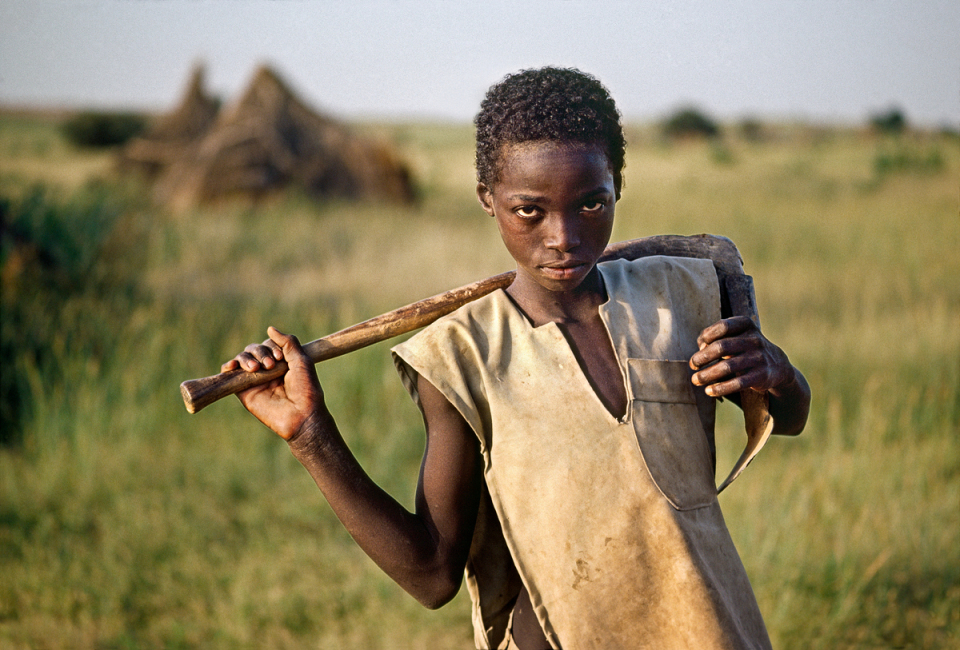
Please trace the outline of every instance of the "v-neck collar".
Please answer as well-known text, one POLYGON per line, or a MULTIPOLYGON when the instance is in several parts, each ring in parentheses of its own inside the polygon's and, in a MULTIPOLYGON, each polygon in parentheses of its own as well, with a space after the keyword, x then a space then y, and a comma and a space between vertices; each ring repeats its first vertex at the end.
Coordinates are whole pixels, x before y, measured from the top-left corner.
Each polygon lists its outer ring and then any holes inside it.
POLYGON ((508 304, 510 309, 522 322, 531 335, 539 338, 538 333, 550 333, 557 341, 562 353, 578 370, 580 384, 591 396, 602 412, 611 420, 620 424, 628 424, 632 418, 632 400, 625 361, 617 347, 611 333, 608 308, 611 303, 610 280, 599 264, 597 268, 606 296, 606 300, 597 307, 620 372, 626 396, 626 409, 622 416, 615 415, 606 405, 589 379, 583 366, 573 350, 571 342, 555 321, 548 321, 538 327, 505 289, 498 289, 497 293, 503 295, 499 297, 508 304))

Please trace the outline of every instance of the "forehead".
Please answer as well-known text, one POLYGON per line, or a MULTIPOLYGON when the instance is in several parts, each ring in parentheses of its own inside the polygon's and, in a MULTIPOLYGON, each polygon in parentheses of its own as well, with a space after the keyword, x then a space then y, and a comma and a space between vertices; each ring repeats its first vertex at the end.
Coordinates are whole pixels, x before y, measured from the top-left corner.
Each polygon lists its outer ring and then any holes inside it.
POLYGON ((552 141, 532 141, 519 143, 508 143, 501 146, 499 156, 499 174, 495 186, 520 186, 550 184, 561 182, 578 182, 597 185, 612 181, 612 165, 604 149, 600 145, 574 142, 570 143, 560 143, 552 141))

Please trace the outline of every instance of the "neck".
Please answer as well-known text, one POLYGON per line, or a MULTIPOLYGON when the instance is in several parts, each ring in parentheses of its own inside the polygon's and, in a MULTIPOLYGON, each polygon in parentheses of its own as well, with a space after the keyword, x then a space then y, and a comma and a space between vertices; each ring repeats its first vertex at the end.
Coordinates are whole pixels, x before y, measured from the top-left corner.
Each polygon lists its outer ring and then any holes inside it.
POLYGON ((599 306, 608 298, 599 272, 595 266, 577 287, 568 291, 551 291, 524 274, 518 273, 516 278, 506 291, 534 323, 537 327, 549 321, 562 324, 586 322, 597 315, 599 306))

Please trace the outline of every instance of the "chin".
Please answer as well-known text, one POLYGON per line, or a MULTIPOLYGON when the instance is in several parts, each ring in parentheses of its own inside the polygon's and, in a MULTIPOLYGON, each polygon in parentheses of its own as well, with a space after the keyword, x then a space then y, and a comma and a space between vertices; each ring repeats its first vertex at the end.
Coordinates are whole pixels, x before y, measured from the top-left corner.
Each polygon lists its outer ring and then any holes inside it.
POLYGON ((553 292, 567 292, 575 290, 582 285, 586 276, 585 274, 573 278, 567 279, 539 278, 539 284, 546 289, 553 292))

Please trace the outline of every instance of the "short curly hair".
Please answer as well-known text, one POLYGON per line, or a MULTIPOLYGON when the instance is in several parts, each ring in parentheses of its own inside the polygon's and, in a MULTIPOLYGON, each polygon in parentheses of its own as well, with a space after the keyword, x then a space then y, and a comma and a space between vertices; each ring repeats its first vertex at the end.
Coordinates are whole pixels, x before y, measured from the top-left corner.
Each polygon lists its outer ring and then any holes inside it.
POLYGON ((595 77, 574 68, 543 67, 545 68, 524 70, 507 76, 488 90, 474 121, 476 128, 476 168, 478 181, 491 189, 499 181, 501 148, 505 145, 533 141, 573 142, 599 145, 606 154, 613 172, 617 199, 623 183, 622 174, 625 163, 625 140, 620 119, 621 115, 608 91, 595 77))

